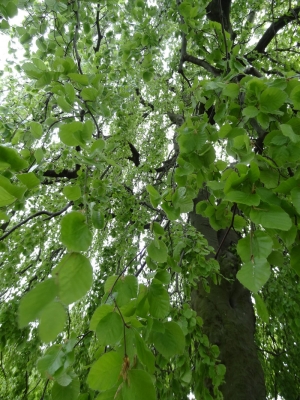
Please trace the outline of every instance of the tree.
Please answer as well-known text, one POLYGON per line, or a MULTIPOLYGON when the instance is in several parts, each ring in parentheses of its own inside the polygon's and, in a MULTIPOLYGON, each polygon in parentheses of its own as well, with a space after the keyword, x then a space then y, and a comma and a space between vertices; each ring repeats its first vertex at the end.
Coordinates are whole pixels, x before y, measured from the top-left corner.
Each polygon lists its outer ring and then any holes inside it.
POLYGON ((299 333, 300 324, 299 275, 300 240, 298 229, 300 210, 300 155, 299 8, 297 1, 166 0, 158 1, 3 0, 0 7, 2 34, 10 34, 10 60, 2 73, 1 86, 0 200, 1 302, 0 397, 4 399, 71 399, 123 400, 186 399, 191 392, 197 399, 254 400, 300 398, 299 333), (15 27, 12 20, 20 8, 26 12, 23 24, 15 27))

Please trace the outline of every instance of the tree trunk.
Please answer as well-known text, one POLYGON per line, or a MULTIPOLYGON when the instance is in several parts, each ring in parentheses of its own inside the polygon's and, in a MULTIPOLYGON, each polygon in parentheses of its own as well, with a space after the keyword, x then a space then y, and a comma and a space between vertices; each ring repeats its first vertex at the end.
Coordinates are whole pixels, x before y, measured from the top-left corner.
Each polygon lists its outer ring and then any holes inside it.
MULTIPOLYGON (((257 350, 254 340, 255 326, 255 317, 250 292, 235 278, 241 262, 238 257, 230 248, 237 243, 238 237, 234 231, 230 231, 223 243, 218 259, 220 264, 220 270, 223 277, 221 282, 218 286, 210 282, 210 293, 205 292, 200 281, 197 289, 192 292, 192 307, 203 320, 203 328, 211 343, 219 346, 221 362, 226 366, 225 382, 220 389, 223 394, 225 400, 266 400, 266 394, 263 371, 258 357, 257 350)), ((192 225, 206 237, 209 244, 217 251, 224 236, 224 231, 217 232, 212 229, 207 219, 199 215, 194 211, 190 215, 192 225)))

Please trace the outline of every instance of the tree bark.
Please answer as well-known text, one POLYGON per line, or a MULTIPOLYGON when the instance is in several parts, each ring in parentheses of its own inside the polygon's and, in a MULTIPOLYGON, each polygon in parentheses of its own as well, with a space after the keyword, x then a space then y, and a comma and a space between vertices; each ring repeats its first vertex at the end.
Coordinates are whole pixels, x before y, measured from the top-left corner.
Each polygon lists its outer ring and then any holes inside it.
MULTIPOLYGON (((218 345, 220 352, 220 360, 226 367, 225 383, 220 388, 225 400, 266 400, 266 394, 263 371, 259 359, 254 339, 255 327, 255 317, 250 292, 235 278, 240 266, 240 260, 232 249, 237 242, 238 236, 234 231, 230 231, 223 242, 219 255, 220 271, 223 276, 221 283, 217 286, 210 281, 210 293, 206 293, 200 281, 197 289, 192 292, 192 307, 203 320, 203 328, 211 343, 218 345)), ((224 236, 224 231, 217 232, 212 229, 207 218, 197 215, 194 210, 190 215, 192 225, 207 238, 209 244, 217 251, 224 236)), ((203 193, 200 192, 198 200, 203 200, 203 193)))

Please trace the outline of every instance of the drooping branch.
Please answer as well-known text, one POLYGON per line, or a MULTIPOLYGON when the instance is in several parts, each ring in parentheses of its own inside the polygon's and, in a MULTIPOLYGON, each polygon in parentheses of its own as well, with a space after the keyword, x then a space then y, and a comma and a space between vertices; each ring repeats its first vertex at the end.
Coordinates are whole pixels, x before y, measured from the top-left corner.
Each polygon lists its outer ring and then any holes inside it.
POLYGON ((42 215, 46 215, 48 216, 45 220, 51 219, 61 214, 69 208, 73 203, 71 200, 63 209, 62 209, 56 212, 52 212, 54 213, 45 210, 39 211, 36 213, 30 216, 24 220, 20 222, 10 229, 10 230, 0 237, 0 241, 4 240, 7 237, 17 229, 31 220, 37 217, 42 215))
POLYGON ((183 74, 183 63, 186 62, 186 61, 199 66, 203 68, 215 76, 220 76, 222 72, 222 71, 216 68, 211 65, 206 61, 198 58, 187 53, 187 41, 184 33, 182 33, 182 34, 181 57, 178 70, 179 73, 183 74))
POLYGON ((265 32, 255 47, 247 57, 248 61, 253 61, 255 58, 255 53, 263 53, 268 45, 273 39, 279 30, 283 28, 291 22, 298 19, 298 15, 300 11, 300 6, 293 9, 287 14, 280 16, 277 21, 273 22, 265 32))

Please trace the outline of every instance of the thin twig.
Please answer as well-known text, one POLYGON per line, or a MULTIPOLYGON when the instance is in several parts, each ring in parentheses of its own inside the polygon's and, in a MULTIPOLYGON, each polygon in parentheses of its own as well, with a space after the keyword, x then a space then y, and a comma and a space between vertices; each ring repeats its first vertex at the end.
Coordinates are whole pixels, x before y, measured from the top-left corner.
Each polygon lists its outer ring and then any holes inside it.
POLYGON ((221 242, 214 258, 217 259, 220 252, 223 244, 224 244, 225 240, 228 235, 230 230, 233 226, 235 214, 237 209, 237 205, 238 204, 234 203, 233 213, 231 222, 221 242))
POLYGON ((65 207, 59 211, 52 213, 48 211, 44 210, 38 212, 30 216, 17 224, 2 236, 0 237, 0 241, 2 241, 3 240, 17 229, 32 219, 33 219, 41 215, 47 215, 50 217, 45 218, 44 221, 48 220, 63 213, 65 211, 74 203, 71 200, 65 207))
POLYGON ((127 353, 126 338, 126 326, 128 329, 128 325, 127 325, 121 312, 119 307, 118 306, 116 302, 116 300, 114 300, 115 307, 116 307, 121 318, 123 323, 123 328, 124 344, 124 357, 127 357, 127 353))
MULTIPOLYGON (((138 256, 142 254, 142 257, 145 251, 145 246, 141 251, 136 254, 127 264, 119 274, 117 278, 113 284, 111 288, 107 298, 105 302, 106 304, 106 302, 111 295, 116 284, 121 277, 126 271, 130 265, 138 256)), ((135 276, 137 276, 136 274, 135 276)))
POLYGON ((47 379, 46 383, 45 383, 42 395, 40 399, 40 400, 44 400, 45 392, 46 394, 47 387, 49 383, 50 379, 47 379))
POLYGON ((91 333, 93 333, 93 331, 91 330, 82 335, 80 339, 79 338, 78 342, 76 342, 73 348, 77 347, 85 338, 85 337, 91 333))

